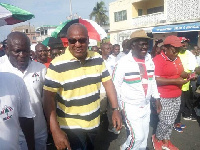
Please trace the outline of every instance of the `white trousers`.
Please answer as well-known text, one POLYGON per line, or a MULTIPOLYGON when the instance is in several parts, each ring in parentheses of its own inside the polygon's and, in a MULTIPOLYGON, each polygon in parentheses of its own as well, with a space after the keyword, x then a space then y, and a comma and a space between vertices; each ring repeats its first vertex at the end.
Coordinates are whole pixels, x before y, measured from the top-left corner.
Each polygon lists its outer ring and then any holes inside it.
POLYGON ((121 147, 122 150, 146 150, 147 144, 147 140, 149 131, 150 113, 150 103, 142 107, 140 107, 126 103, 122 102, 121 101, 122 113, 126 124, 127 138, 125 142, 121 147))

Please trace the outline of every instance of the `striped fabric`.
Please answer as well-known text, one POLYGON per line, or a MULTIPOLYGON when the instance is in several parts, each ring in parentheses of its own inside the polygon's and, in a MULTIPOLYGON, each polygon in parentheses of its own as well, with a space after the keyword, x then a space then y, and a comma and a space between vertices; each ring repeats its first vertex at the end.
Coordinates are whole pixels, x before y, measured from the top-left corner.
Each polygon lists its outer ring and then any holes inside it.
POLYGON ((100 55, 94 52, 88 51, 88 55, 84 64, 81 64, 79 60, 78 60, 70 53, 68 48, 64 54, 54 59, 51 63, 47 72, 45 84, 44 89, 53 92, 57 92, 57 118, 61 128, 66 129, 82 129, 89 130, 99 126, 100 118, 99 113, 100 115, 100 106, 99 91, 101 84, 101 82, 105 82, 111 79, 111 78, 106 68, 103 60, 100 55))

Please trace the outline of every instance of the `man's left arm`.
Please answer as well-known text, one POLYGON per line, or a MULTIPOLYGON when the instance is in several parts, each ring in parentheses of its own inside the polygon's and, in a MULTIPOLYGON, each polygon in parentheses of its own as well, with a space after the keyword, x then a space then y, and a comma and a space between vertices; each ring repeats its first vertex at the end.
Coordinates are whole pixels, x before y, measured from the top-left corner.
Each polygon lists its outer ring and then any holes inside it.
POLYGON ((117 130, 120 130, 122 127, 122 120, 121 115, 119 111, 119 107, 117 99, 117 94, 113 83, 111 79, 105 82, 102 82, 103 85, 105 89, 109 100, 113 111, 112 117, 112 121, 114 126, 117 130))

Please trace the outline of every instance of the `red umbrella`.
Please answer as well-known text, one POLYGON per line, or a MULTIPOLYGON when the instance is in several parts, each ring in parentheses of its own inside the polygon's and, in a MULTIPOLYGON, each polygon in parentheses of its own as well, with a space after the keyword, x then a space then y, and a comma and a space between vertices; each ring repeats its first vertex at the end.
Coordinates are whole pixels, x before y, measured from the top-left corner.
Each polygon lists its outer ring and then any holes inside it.
POLYGON ((89 38, 92 39, 99 41, 108 36, 107 35, 107 34, 104 29, 95 22, 91 20, 85 19, 84 19, 78 18, 80 19, 70 20, 63 23, 55 29, 55 30, 52 34, 51 36, 57 38, 66 38, 66 34, 68 29, 72 24, 76 23, 80 23, 82 24, 87 28, 88 32, 89 38))

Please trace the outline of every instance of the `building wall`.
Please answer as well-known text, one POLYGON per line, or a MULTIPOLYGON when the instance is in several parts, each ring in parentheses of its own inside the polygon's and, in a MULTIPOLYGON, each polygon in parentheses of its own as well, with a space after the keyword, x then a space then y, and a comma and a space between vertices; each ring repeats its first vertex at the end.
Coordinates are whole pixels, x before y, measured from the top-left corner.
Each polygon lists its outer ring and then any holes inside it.
POLYGON ((35 32, 35 27, 34 26, 26 25, 21 25, 23 26, 18 26, 13 28, 12 31, 13 32, 17 32, 15 31, 22 32, 23 32, 29 37, 31 44, 33 43, 37 43, 37 40, 36 40, 39 35, 39 33, 35 32))
POLYGON ((131 21, 132 17, 132 5, 130 5, 129 0, 125 0, 119 1, 120 0, 110 3, 109 7, 109 11, 110 25, 110 31, 115 31, 128 29, 132 27, 131 25, 132 23, 131 21), (123 10, 127 10, 127 20, 116 22, 115 23, 115 19, 114 12, 118 12, 123 10))
MULTIPOLYGON (((191 22, 199 22, 200 20, 200 0, 117 0, 117 1, 110 3, 109 7, 110 27, 110 39, 111 43, 120 43, 121 33, 124 32, 136 29, 152 27, 173 24, 191 22), (127 10, 127 19, 128 20, 124 21, 115 22, 114 17, 114 12, 117 12, 122 10, 127 10), (155 7, 163 6, 164 4, 164 12, 147 15, 147 9, 155 7), (138 16, 138 9, 143 9, 143 16, 138 16)), ((175 34, 177 33, 169 33, 164 35, 170 35, 175 34)), ((200 38, 198 41, 198 45, 200 45, 200 38)), ((155 37, 159 36, 156 33, 155 37)), ((162 33, 161 36, 163 36, 162 33)))
POLYGON ((132 18, 138 17, 138 9, 142 9, 142 15, 147 15, 147 9, 161 6, 164 6, 164 0, 152 0, 148 1, 144 1, 136 2, 132 3, 132 18))

